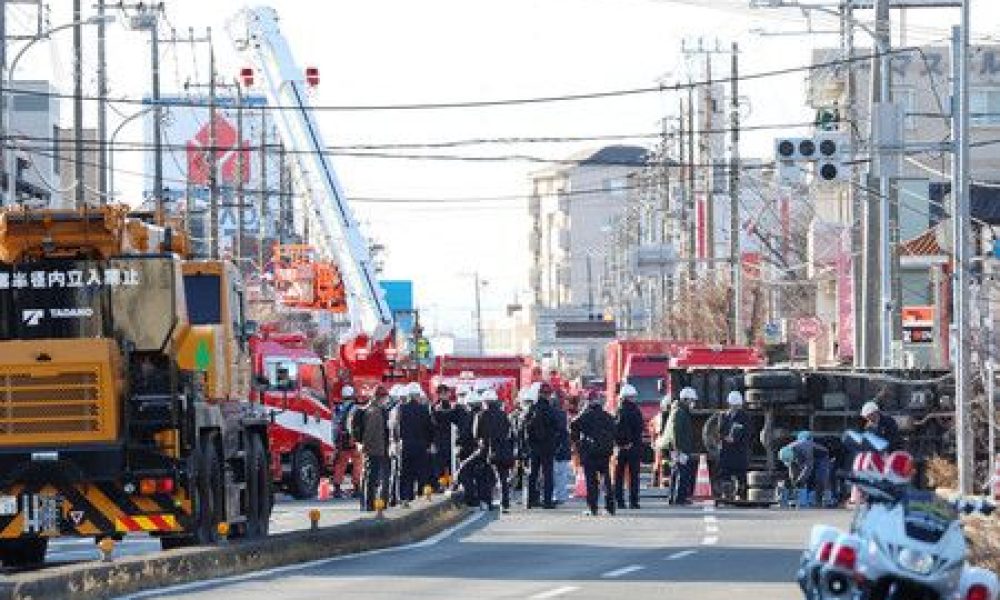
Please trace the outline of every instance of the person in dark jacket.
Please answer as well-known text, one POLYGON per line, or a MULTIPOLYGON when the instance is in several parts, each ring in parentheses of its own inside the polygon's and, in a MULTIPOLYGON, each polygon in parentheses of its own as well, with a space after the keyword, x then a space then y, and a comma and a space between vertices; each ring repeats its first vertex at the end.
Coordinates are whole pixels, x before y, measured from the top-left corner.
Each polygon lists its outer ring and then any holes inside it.
POLYGON ((420 490, 416 489, 427 479, 426 472, 429 467, 430 449, 434 435, 434 428, 430 410, 426 405, 421 403, 422 391, 418 383, 412 383, 408 388, 408 398, 394 409, 390 422, 394 441, 397 445, 399 461, 399 500, 405 509, 420 490))
POLYGON ((436 451, 434 455, 434 464, 431 471, 431 485, 439 492, 451 473, 452 467, 451 463, 452 449, 452 425, 453 419, 452 415, 453 405, 452 391, 449 386, 442 384, 436 387, 437 404, 432 410, 435 429, 434 444, 436 451))
POLYGON ((606 511, 610 514, 615 514, 615 498, 609 468, 610 458, 613 452, 616 426, 614 418, 603 409, 603 400, 600 395, 594 394, 589 397, 587 408, 570 423, 570 437, 579 454, 584 471, 586 486, 586 497, 589 513, 595 517, 598 513, 599 487, 603 483, 606 511))
POLYGON ((743 408, 743 398, 740 392, 735 390, 730 392, 727 398, 728 410, 721 415, 719 428, 721 441, 719 459, 719 478, 725 480, 735 480, 738 489, 741 493, 747 489, 747 473, 749 465, 752 435, 749 418, 743 408))
POLYGON ((697 399, 697 394, 693 388, 687 387, 682 389, 677 400, 671 410, 666 429, 666 444, 669 449, 672 462, 671 477, 671 504, 678 505, 690 504, 689 498, 693 490, 696 464, 694 453, 694 433, 689 404, 694 403, 697 399))
POLYGON ((477 415, 481 412, 481 400, 478 394, 472 390, 467 390, 461 393, 453 414, 457 432, 456 437, 457 465, 452 490, 462 489, 464 493, 464 499, 467 506, 474 507, 480 506, 480 483, 484 476, 484 461, 482 455, 477 453, 479 445, 474 435, 474 426, 477 415))
POLYGON ((890 452, 899 449, 899 429, 895 419, 888 415, 883 414, 878 405, 873 401, 869 401, 862 406, 861 415, 865 422, 865 431, 883 438, 888 444, 885 452, 890 452))
POLYGON ((391 466, 389 454, 390 434, 388 423, 389 415, 384 406, 389 394, 379 385, 375 390, 372 398, 365 406, 356 405, 349 417, 349 427, 352 437, 357 441, 363 460, 362 493, 360 497, 361 511, 371 511, 376 509, 375 501, 380 500, 383 508, 388 504, 390 492, 390 470, 391 466))
POLYGON ((531 393, 537 397, 525 416, 525 435, 528 448, 529 467, 528 472, 528 492, 525 497, 527 509, 539 506, 543 508, 556 508, 553 501, 554 485, 554 465, 558 424, 557 417, 549 402, 553 390, 547 382, 533 384, 531 393), (539 487, 539 477, 542 477, 542 488, 539 487))
POLYGON ((493 499, 493 489, 498 480, 501 488, 501 507, 504 512, 508 512, 510 508, 510 470, 514 461, 514 447, 512 431, 507 415, 503 413, 501 401, 494 390, 485 390, 481 396, 484 408, 476 415, 473 426, 473 434, 479 444, 479 453, 488 472, 483 473, 478 485, 480 501, 485 502, 488 510, 494 510, 493 499))
POLYGON ((813 440, 811 433, 807 431, 802 431, 797 435, 796 440, 780 449, 778 454, 779 458, 789 469, 789 484, 798 491, 798 506, 804 507, 814 504, 812 497, 818 503, 829 489, 830 477, 830 454, 827 448, 813 440))
POLYGON ((619 403, 616 415, 616 436, 617 456, 615 470, 615 492, 618 508, 625 509, 624 491, 626 470, 628 472, 629 508, 639 509, 639 480, 643 446, 643 438, 644 420, 636 401, 638 393, 635 387, 627 383, 622 385, 619 394, 619 403))
POLYGON ((513 469, 512 488, 519 491, 523 489, 528 460, 528 450, 525 427, 526 416, 532 402, 528 388, 520 390, 518 397, 518 404, 509 416, 513 433, 515 448, 515 465, 513 469))

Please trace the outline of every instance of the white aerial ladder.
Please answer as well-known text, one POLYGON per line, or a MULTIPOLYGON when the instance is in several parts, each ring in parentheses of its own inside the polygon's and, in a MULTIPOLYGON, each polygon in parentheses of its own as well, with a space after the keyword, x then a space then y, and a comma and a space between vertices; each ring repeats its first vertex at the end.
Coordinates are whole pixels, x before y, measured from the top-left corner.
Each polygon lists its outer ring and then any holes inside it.
POLYGON ((391 333, 394 321, 376 277, 370 252, 327 154, 327 150, 310 104, 304 71, 297 66, 287 42, 279 29, 277 12, 272 8, 262 6, 242 9, 229 23, 229 33, 237 47, 259 68, 273 117, 282 139, 291 151, 293 169, 304 196, 305 218, 313 217, 311 235, 318 250, 337 264, 344 283, 351 328, 345 337, 350 338, 366 337, 375 342, 384 341, 391 333))

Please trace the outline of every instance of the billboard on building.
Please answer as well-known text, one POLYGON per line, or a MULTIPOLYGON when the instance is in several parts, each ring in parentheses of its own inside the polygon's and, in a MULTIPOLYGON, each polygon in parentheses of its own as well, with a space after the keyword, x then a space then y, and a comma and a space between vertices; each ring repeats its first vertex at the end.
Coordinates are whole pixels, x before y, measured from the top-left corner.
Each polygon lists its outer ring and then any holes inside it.
MULTIPOLYGON (((208 98, 198 96, 161 96, 161 140, 164 148, 162 160, 164 200, 169 213, 189 217, 196 249, 207 244, 211 188, 211 166, 214 158, 219 196, 220 247, 224 253, 232 249, 239 223, 239 211, 241 203, 246 252, 252 252, 259 234, 269 241, 277 238, 280 213, 278 188, 279 168, 273 124, 263 96, 249 95, 241 98, 239 109, 235 96, 219 96, 215 101, 214 133, 208 98), (237 202, 237 191, 242 184, 244 194, 242 202, 237 202), (267 190, 262 208, 261 188, 267 190)), ((153 143, 154 110, 145 118, 145 138, 147 146, 153 143)), ((152 177, 145 179, 144 200, 152 201, 154 194, 152 177)), ((148 151, 145 155, 145 173, 153 174, 155 154, 148 151)))

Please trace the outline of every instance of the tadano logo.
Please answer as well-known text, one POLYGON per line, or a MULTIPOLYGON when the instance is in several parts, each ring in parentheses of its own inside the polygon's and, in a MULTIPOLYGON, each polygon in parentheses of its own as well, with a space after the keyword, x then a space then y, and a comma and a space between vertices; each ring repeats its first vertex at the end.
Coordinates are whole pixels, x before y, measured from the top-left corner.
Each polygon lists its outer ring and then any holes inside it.
POLYGON ((22 320, 24 324, 30 327, 38 326, 45 313, 44 309, 26 309, 22 311, 22 320))

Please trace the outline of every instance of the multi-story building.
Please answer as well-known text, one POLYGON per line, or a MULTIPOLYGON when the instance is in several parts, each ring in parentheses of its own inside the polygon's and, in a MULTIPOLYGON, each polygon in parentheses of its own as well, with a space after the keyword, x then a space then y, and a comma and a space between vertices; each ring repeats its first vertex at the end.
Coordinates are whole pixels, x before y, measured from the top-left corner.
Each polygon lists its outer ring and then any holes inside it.
MULTIPOLYGON (((60 115, 59 108, 60 100, 55 90, 48 81, 30 80, 14 81, 13 87, 10 122, 6 124, 16 149, 18 161, 19 200, 40 204, 58 205, 60 201, 60 189, 59 170, 64 164, 58 128, 60 115)), ((6 173, 5 161, 1 169, 6 173)), ((4 190, 6 190, 6 177, 4 177, 4 190)))
MULTIPOLYGON (((609 257, 606 242, 610 231, 624 210, 630 184, 628 175, 645 164, 648 154, 646 149, 635 146, 614 145, 579 154, 560 166, 533 173, 530 178, 529 214, 532 226, 528 238, 531 263, 529 275, 532 303, 528 310, 536 327, 536 338, 533 345, 542 356, 550 354, 558 348, 551 327, 538 328, 541 323, 551 323, 564 317, 568 320, 585 319, 602 314, 601 283, 605 277, 609 257)), ((588 362, 592 368, 596 349, 603 345, 598 341, 578 341, 560 340, 558 346, 568 361, 588 362)))

